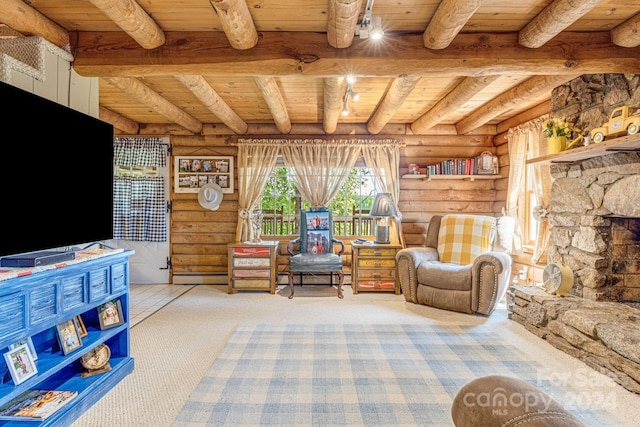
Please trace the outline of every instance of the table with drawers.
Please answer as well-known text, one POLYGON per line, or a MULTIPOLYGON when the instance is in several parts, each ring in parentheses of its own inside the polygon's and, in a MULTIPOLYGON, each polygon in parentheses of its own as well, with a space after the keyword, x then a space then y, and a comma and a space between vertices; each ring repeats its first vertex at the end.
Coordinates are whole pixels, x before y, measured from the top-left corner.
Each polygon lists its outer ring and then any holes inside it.
POLYGON ((352 242, 352 288, 354 294, 371 291, 393 292, 400 295, 400 287, 397 275, 397 269, 395 257, 397 252, 403 247, 398 244, 380 244, 372 242, 358 243, 352 242))

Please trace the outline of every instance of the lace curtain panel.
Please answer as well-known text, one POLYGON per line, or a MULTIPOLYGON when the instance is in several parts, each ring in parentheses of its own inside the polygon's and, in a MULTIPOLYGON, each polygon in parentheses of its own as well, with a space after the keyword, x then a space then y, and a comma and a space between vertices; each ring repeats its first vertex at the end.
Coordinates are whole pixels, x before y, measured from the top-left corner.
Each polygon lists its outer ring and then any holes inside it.
MULTIPOLYGON (((114 239, 121 239, 134 241, 165 242, 167 238, 166 202, 164 176, 114 176, 114 239)), ((166 165, 166 144, 159 138, 114 138, 114 166, 119 167, 161 167, 166 165)))

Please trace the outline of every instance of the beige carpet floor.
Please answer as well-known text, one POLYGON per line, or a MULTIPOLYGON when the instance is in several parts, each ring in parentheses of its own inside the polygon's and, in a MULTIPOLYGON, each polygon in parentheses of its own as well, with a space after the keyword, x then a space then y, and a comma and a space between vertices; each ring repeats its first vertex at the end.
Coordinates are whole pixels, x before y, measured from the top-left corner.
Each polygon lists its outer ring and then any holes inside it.
POLYGON ((570 384, 581 392, 574 397, 584 402, 596 398, 601 405, 603 398, 620 419, 620 427, 637 426, 640 418, 640 396, 629 392, 606 377, 595 372, 579 361, 556 349, 507 318, 506 310, 503 303, 489 318, 445 311, 405 302, 404 296, 387 293, 361 293, 355 295, 346 287, 344 300, 337 299, 335 289, 319 286, 296 287, 295 298, 288 300, 289 288, 280 287, 275 295, 264 292, 242 292, 228 295, 226 285, 200 285, 194 287, 131 329, 132 354, 135 359, 135 370, 75 422, 72 427, 123 427, 170 426, 192 392, 224 346, 237 325, 244 323, 306 323, 371 323, 447 325, 465 325, 491 328, 503 334, 505 340, 532 354, 536 354, 549 369, 541 374, 570 384))

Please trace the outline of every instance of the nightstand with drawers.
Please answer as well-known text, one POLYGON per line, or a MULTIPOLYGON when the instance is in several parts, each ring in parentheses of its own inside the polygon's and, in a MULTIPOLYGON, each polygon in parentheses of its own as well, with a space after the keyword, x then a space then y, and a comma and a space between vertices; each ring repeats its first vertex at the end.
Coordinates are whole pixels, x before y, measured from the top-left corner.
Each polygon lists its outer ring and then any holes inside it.
POLYGON ((246 290, 260 291, 261 290, 268 291, 274 295, 277 283, 277 259, 278 241, 263 241, 256 244, 246 243, 228 243, 228 293, 231 294, 235 291, 246 290))
POLYGON ((400 286, 398 280, 395 255, 403 247, 398 244, 380 244, 368 242, 362 243, 358 243, 352 242, 352 288, 354 294, 371 291, 393 292, 400 295, 400 286))

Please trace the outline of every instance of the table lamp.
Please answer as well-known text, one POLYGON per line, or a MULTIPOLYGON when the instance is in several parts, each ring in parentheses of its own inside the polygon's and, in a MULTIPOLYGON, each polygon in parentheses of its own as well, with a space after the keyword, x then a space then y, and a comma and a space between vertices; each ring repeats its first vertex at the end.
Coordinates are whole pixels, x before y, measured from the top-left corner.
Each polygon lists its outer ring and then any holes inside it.
POLYGON ((385 244, 390 243, 389 236, 389 217, 398 215, 391 193, 378 193, 375 198, 369 215, 376 218, 375 223, 375 238, 374 243, 385 244))

